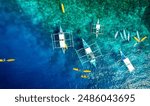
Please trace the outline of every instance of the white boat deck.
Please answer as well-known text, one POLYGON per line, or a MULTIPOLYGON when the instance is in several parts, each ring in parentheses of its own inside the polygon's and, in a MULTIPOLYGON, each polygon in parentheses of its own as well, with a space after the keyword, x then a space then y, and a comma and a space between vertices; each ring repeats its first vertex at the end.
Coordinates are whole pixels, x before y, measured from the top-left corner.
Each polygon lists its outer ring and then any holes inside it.
POLYGON ((60 48, 65 48, 66 46, 65 38, 64 33, 60 33, 62 34, 59 34, 59 38, 60 48))
POLYGON ((74 47, 74 45, 73 36, 71 32, 66 32, 60 33, 61 32, 53 34, 51 36, 53 49, 60 49, 58 48, 63 49, 67 47, 65 46, 70 47, 74 47))

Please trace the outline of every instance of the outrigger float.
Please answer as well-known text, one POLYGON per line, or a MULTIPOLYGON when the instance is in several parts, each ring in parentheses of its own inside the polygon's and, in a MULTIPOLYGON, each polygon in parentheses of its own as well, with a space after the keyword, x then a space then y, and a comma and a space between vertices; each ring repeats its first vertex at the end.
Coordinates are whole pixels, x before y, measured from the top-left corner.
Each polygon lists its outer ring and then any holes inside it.
POLYGON ((61 48, 64 54, 65 54, 65 53, 69 46, 70 47, 74 47, 73 37, 71 33, 72 32, 63 32, 62 28, 61 27, 60 25, 60 29, 59 33, 56 33, 51 35, 52 39, 53 50, 54 49, 61 48))
POLYGON ((78 50, 76 50, 76 52, 82 65, 88 62, 89 62, 94 66, 96 67, 96 58, 100 56, 101 56, 101 52, 97 44, 98 43, 94 43, 90 45, 87 44, 83 38, 82 40, 83 46, 84 47, 78 50), (94 50, 92 50, 92 46, 93 47, 97 48, 94 50), (96 52, 98 54, 96 57, 96 52))

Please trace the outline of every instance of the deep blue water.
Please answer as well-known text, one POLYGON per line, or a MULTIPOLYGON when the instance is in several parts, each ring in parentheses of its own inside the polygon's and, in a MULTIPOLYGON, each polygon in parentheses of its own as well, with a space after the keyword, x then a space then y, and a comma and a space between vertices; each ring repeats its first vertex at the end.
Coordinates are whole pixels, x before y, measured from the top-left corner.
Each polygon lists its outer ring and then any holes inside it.
POLYGON ((47 32, 42 29, 40 24, 38 25, 33 25, 29 17, 28 17, 23 13, 19 13, 18 10, 20 9, 12 9, 12 8, 16 6, 16 4, 9 5, 9 3, 4 4, 6 5, 1 5, 0 16, 0 58, 15 58, 16 60, 15 62, 9 63, 0 63, 0 88, 73 88, 77 87, 80 88, 84 88, 85 84, 80 84, 85 80, 83 80, 79 82, 80 78, 76 80, 76 77, 72 69, 74 61, 72 59, 68 62, 66 62, 66 56, 61 53, 63 52, 58 50, 57 52, 56 52, 52 50, 50 35, 51 34, 47 32), (11 9, 7 8, 8 4, 11 9))

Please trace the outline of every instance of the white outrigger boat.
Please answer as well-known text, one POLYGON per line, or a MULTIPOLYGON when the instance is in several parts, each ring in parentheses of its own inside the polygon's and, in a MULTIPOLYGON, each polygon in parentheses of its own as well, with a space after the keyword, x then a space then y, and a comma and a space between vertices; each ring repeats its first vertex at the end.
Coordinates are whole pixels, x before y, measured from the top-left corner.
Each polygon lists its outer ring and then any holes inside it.
POLYGON ((99 34, 103 34, 102 31, 102 25, 101 27, 100 22, 98 18, 96 25, 95 23, 92 27, 92 33, 96 34, 96 38, 97 38, 99 34))
POLYGON ((64 54, 65 54, 65 53, 69 46, 70 47, 74 47, 73 38, 73 37, 70 32, 63 32, 62 28, 61 27, 60 25, 60 29, 59 33, 53 34, 52 35, 52 42, 54 50, 56 48, 61 48, 64 54), (69 38, 66 38, 67 33, 69 36, 69 38))
POLYGON ((96 68, 96 58, 92 50, 91 51, 91 47, 83 40, 85 39, 82 39, 84 50, 85 48, 85 52, 89 59, 90 59, 90 63, 94 65, 96 68))
POLYGON ((99 18, 96 25, 96 37, 98 37, 98 36, 101 26, 99 22, 99 18))
POLYGON ((134 71, 135 69, 129 59, 129 58, 124 55, 124 53, 120 50, 121 57, 126 66, 130 72, 134 71))
POLYGON ((100 56, 101 56, 101 52, 97 44, 95 43, 94 43, 90 45, 87 44, 83 38, 82 40, 83 46, 84 47, 78 50, 76 50, 77 56, 78 54, 79 60, 80 60, 82 65, 86 63, 86 62, 90 62, 92 65, 96 67, 96 58, 100 56), (97 47, 96 50, 92 50, 91 46, 97 47), (82 50, 84 54, 83 55, 79 53, 81 52, 82 50), (97 54, 99 51, 99 55, 96 56, 96 52, 97 54))

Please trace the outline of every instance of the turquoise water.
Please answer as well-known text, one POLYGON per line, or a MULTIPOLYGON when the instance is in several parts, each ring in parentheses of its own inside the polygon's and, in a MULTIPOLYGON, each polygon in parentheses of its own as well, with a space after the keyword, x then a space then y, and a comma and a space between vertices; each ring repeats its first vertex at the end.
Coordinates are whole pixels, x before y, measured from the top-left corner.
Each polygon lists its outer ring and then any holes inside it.
POLYGON ((77 0, 66 0, 62 1, 54 0, 50 1, 46 0, 42 1, 36 0, 24 1, 26 0, 1 0, 0 3, 0 58, 15 58, 16 60, 11 63, 6 62, 0 63, 0 88, 43 88, 47 89, 62 88, 76 89, 87 88, 89 89, 94 88, 98 89, 105 88, 150 88, 150 80, 149 76, 150 66, 150 58, 149 33, 150 29, 149 28, 148 11, 149 1, 147 0, 141 2, 138 0, 134 0, 130 2, 127 0, 108 0, 104 1, 98 0, 93 1, 89 0, 84 0, 81 2, 77 0), (76 49, 80 49, 82 46, 81 38, 83 38, 90 44, 96 41, 103 55, 97 59, 97 67, 95 68, 89 63, 82 65, 75 51, 76 49), (65 31, 71 31, 74 38, 74 48, 69 48, 64 55, 61 50, 53 50, 51 35, 53 33, 58 32, 60 24, 65 31), (97 22, 97 19, 100 19, 100 23, 103 28, 103 34, 96 38, 95 35, 90 32, 90 25, 97 22), (130 73, 121 59, 120 52, 119 54, 120 47, 124 53, 131 61, 135 68, 134 72, 130 73), (114 38, 115 33, 118 31, 122 32, 124 29, 130 32, 131 36, 130 42, 124 42, 120 37, 114 38), (134 46, 136 42, 133 37, 135 36, 137 29, 142 37, 146 36, 148 37, 145 41, 134 46), (87 69, 93 71, 88 74, 88 79, 81 78, 82 72, 73 71, 73 68, 79 68, 83 70, 87 69), (63 14, 60 7, 60 3, 63 3, 65 7, 65 14, 63 14))

